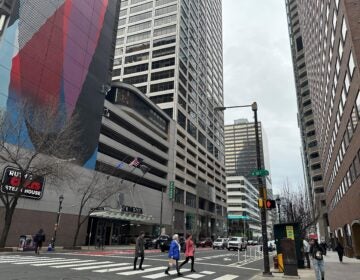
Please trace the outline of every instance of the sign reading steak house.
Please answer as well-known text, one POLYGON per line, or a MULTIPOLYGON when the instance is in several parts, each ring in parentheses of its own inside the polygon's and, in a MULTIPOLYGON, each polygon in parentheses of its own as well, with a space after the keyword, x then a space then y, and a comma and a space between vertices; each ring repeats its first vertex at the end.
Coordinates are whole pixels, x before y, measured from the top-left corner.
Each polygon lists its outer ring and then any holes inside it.
MULTIPOLYGON (((24 175, 25 180, 24 185, 25 186, 21 191, 21 197, 25 197, 33 199, 41 199, 44 189, 44 185, 45 181, 42 176, 35 176, 29 172, 24 175)), ((9 166, 4 169, 1 185, 1 192, 11 194, 17 193, 19 186, 20 188, 22 174, 20 170, 9 166)))

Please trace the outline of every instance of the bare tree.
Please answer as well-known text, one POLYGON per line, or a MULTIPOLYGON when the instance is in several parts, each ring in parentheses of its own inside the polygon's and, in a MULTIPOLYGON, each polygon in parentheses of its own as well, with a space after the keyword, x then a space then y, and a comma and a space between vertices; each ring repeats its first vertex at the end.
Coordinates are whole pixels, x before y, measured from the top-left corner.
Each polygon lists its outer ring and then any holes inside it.
POLYGON ((300 186, 296 189, 292 188, 286 181, 281 191, 281 207, 282 220, 288 222, 299 223, 299 226, 302 236, 305 236, 306 232, 313 226, 315 225, 318 217, 314 217, 314 213, 305 191, 304 187, 300 186))
POLYGON ((93 211, 89 210, 86 214, 83 213, 85 208, 90 208, 95 209, 103 206, 116 194, 122 189, 119 185, 119 179, 112 180, 110 176, 105 177, 103 173, 102 175, 94 171, 91 177, 75 186, 74 192, 78 194, 80 199, 79 210, 77 216, 77 223, 75 232, 73 240, 73 247, 77 246, 77 242, 80 230, 83 224, 87 221, 93 211))
POLYGON ((66 173, 68 162, 72 160, 72 151, 78 149, 76 141, 76 136, 80 129, 75 123, 75 116, 69 121, 60 111, 49 106, 41 108, 28 101, 24 101, 21 103, 17 103, 12 111, 10 110, 0 112, 0 165, 2 168, 9 167, 16 171, 16 185, 10 184, 5 185, 2 181, 0 196, 5 212, 4 223, 0 238, 0 248, 5 247, 6 242, 12 221, 13 215, 17 206, 19 198, 31 189, 33 182, 46 178, 47 182, 54 182, 59 179, 63 178, 66 173))

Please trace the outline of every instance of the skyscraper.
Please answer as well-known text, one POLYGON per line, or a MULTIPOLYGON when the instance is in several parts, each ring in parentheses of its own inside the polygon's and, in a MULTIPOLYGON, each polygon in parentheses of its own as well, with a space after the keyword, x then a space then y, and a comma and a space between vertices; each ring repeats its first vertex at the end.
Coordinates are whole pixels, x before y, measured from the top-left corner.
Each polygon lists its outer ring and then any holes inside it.
POLYGON ((222 234, 225 228, 226 194, 225 169, 224 165, 223 112, 214 112, 214 107, 223 105, 222 23, 221 0, 205 0, 198 1, 180 0, 130 0, 121 2, 121 7, 113 73, 113 80, 133 84, 177 122, 176 141, 175 187, 175 197, 173 210, 174 218, 174 231, 182 233, 199 229, 194 235, 203 236, 213 234, 222 234))
POLYGON ((299 21, 299 7, 296 1, 287 1, 287 7, 290 39, 295 79, 298 110, 298 125, 300 129, 302 148, 301 152, 302 156, 307 194, 307 198, 312 207, 313 211, 312 216, 316 217, 317 229, 320 236, 328 240, 327 227, 328 225, 326 203, 323 182, 323 172, 319 149, 319 144, 316 137, 319 133, 316 129, 314 122, 314 113, 309 84, 308 74, 306 69, 305 52, 302 37, 302 30, 299 21))
POLYGON ((329 230, 331 237, 336 237, 347 249, 345 254, 350 255, 360 256, 360 225, 358 220, 360 212, 360 206, 357 200, 360 194, 359 181, 360 170, 359 143, 360 136, 357 127, 359 118, 360 100, 359 92, 360 84, 359 66, 360 56, 360 43, 358 39, 360 32, 358 21, 360 17, 359 1, 344 1, 336 0, 321 1, 287 0, 288 13, 290 18, 298 17, 298 27, 302 35, 295 43, 299 43, 303 50, 297 48, 297 52, 303 51, 306 69, 311 105, 314 116, 314 124, 322 169, 322 175, 329 222, 329 230))

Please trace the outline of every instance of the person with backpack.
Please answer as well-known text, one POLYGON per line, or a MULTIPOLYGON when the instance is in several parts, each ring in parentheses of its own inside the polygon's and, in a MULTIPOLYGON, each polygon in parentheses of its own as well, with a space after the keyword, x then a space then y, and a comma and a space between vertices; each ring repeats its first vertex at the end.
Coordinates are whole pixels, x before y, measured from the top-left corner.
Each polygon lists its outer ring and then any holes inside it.
POLYGON ((340 263, 344 262, 343 261, 344 249, 340 242, 339 241, 338 239, 337 241, 337 246, 335 248, 336 252, 337 251, 340 263))
POLYGON ((315 272, 316 280, 324 280, 325 271, 324 270, 324 250, 320 244, 318 243, 318 239, 316 234, 311 234, 309 236, 311 240, 310 242, 311 246, 310 247, 310 255, 311 255, 315 272))
POLYGON ((173 239, 170 245, 168 256, 169 258, 169 263, 168 267, 165 271, 165 274, 169 275, 169 271, 172 266, 175 265, 176 267, 178 277, 179 276, 183 276, 181 275, 179 267, 178 262, 180 258, 180 252, 181 250, 179 242, 178 243, 179 238, 178 234, 174 234, 173 237, 173 239))
POLYGON ((179 269, 184 265, 187 263, 188 263, 189 259, 191 259, 191 272, 196 272, 194 269, 194 256, 195 248, 194 243, 192 240, 192 234, 189 234, 189 235, 185 243, 185 257, 186 257, 185 261, 182 262, 179 268, 179 269))
POLYGON ((43 229, 40 229, 36 234, 34 238, 35 246, 35 254, 39 255, 42 248, 42 245, 45 240, 45 235, 43 229))

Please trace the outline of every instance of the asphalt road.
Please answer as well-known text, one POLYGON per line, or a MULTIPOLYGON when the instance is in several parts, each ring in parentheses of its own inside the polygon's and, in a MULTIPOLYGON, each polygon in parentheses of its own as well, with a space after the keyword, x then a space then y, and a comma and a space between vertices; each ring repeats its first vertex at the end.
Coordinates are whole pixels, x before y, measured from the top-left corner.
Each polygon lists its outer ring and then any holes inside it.
POLYGON ((250 279, 255 275, 261 272, 263 262, 258 255, 254 256, 256 250, 252 249, 250 258, 250 251, 238 253, 234 251, 206 249, 200 249, 196 250, 195 265, 196 273, 190 273, 190 264, 185 265, 182 269, 183 277, 177 277, 175 269, 172 269, 171 276, 167 276, 163 273, 167 265, 167 254, 159 252, 158 250, 149 250, 145 252, 144 271, 139 270, 133 271, 133 250, 125 250, 88 251, 66 253, 48 252, 43 252, 38 256, 31 252, 24 252, 4 253, 0 254, 0 279, 3 280, 60 280, 129 279, 170 279, 187 280, 191 279, 214 280, 250 279))

